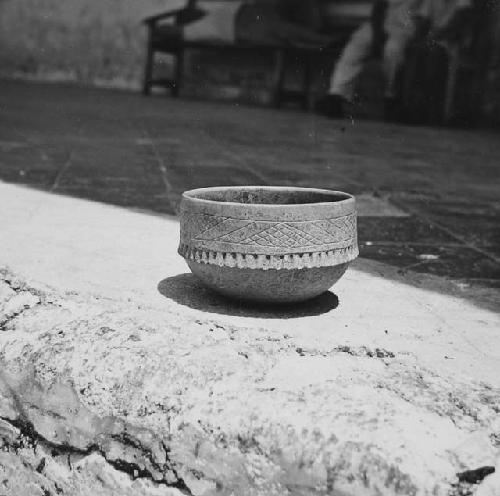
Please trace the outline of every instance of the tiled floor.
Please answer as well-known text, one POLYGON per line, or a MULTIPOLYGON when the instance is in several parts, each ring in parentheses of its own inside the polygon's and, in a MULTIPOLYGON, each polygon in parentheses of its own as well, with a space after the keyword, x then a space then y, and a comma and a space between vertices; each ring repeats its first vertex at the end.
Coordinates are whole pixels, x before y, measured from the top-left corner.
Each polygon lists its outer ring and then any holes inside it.
POLYGON ((500 287, 500 136, 492 131, 466 131, 406 127, 374 122, 333 121, 296 111, 253 108, 214 102, 198 102, 161 97, 145 98, 131 93, 15 82, 0 82, 0 179, 79 197, 164 214, 175 214, 183 190, 201 186, 247 184, 295 185, 330 188, 368 195, 374 200, 365 202, 359 224, 361 255, 408 269, 442 275, 466 284, 500 287), (408 216, 391 214, 391 208, 371 211, 371 206, 387 200, 408 216))

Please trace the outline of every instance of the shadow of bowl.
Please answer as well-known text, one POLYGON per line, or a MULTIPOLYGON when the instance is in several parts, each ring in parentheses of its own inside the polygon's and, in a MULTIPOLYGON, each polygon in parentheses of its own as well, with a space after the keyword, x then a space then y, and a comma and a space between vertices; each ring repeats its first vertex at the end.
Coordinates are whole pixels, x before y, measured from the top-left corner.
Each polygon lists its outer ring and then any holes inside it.
POLYGON ((157 289, 165 297, 190 308, 207 312, 225 315, 273 319, 286 319, 320 315, 337 308, 339 302, 338 298, 334 293, 327 291, 316 297, 303 302, 290 304, 258 304, 225 297, 211 290, 205 286, 191 273, 184 273, 161 280, 158 284, 157 289))

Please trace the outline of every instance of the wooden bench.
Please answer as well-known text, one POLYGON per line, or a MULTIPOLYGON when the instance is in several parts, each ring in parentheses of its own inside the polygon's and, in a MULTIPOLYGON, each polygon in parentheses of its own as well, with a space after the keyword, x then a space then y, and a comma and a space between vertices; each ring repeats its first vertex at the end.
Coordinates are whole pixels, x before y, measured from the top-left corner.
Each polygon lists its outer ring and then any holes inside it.
MULTIPOLYGON (((336 42, 327 48, 299 47, 242 43, 227 43, 210 40, 187 41, 179 37, 179 27, 188 24, 193 17, 193 7, 191 6, 160 13, 143 19, 148 31, 145 69, 143 87, 143 94, 149 95, 153 86, 169 87, 174 98, 178 96, 183 84, 185 54, 187 50, 250 51, 269 53, 273 54, 274 68, 271 89, 273 103, 277 107, 287 101, 300 101, 305 109, 312 105, 313 70, 319 56, 336 60, 342 48, 352 32, 359 24, 369 17, 372 3, 370 0, 339 0, 325 5, 325 13, 328 17, 328 31, 335 34, 336 42), (169 78, 155 78, 154 73, 154 59, 157 52, 173 55, 173 75, 169 78), (293 59, 302 61, 303 69, 301 89, 297 90, 287 88, 286 81, 287 67, 293 59)), ((215 0, 220 2, 229 0, 215 0)))

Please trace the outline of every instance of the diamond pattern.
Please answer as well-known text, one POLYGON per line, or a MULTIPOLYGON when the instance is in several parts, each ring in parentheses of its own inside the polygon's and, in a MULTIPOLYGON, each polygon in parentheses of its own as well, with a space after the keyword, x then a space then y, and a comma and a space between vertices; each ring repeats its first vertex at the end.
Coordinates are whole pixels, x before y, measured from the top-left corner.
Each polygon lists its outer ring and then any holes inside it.
POLYGON ((317 244, 317 240, 311 235, 297 228, 290 224, 281 223, 279 224, 273 224, 266 229, 251 236, 245 240, 241 241, 242 244, 256 244, 262 246, 283 246, 289 248, 295 248, 317 244))
POLYGON ((227 220, 227 217, 221 217, 205 214, 195 214, 191 216, 191 223, 195 222, 200 226, 201 232, 197 235, 200 237, 204 237, 205 234, 211 231, 220 234, 217 228, 227 220))
POLYGON ((355 236, 356 228, 356 218, 354 214, 339 218, 305 222, 283 222, 255 221, 218 217, 209 220, 208 215, 203 215, 199 222, 200 232, 196 237, 197 240, 214 241, 244 245, 255 245, 265 247, 281 247, 293 249, 304 247, 320 246, 350 240, 355 236))
POLYGON ((351 238, 353 233, 356 229, 356 216, 347 216, 339 218, 323 220, 313 223, 318 227, 324 230, 328 235, 330 241, 336 242, 351 238))

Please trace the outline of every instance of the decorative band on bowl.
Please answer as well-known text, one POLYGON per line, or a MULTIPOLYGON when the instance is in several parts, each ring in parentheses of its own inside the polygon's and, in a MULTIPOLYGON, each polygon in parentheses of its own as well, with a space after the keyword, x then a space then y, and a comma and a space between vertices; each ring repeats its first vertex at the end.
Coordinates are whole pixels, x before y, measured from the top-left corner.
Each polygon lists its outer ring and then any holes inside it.
POLYGON ((199 263, 215 265, 222 267, 259 269, 263 270, 276 269, 297 269, 332 266, 349 262, 355 259, 359 253, 357 243, 347 247, 328 251, 281 255, 247 254, 228 252, 219 252, 194 248, 186 244, 181 243, 178 249, 178 253, 187 260, 193 261, 199 263))

